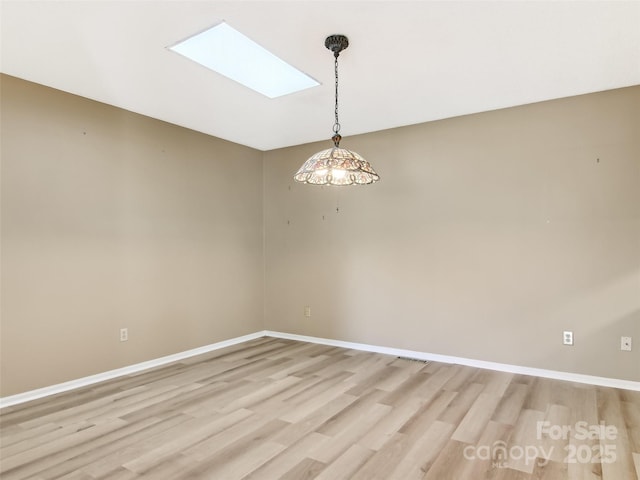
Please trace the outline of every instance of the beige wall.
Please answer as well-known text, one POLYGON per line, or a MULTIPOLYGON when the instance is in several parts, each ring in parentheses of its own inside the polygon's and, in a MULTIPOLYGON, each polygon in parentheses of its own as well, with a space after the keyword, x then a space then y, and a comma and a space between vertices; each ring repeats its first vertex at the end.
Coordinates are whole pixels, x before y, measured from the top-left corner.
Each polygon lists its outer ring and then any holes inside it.
POLYGON ((261 330, 263 326, 262 159, 261 152, 10 77, 1 76, 2 235, 1 394, 5 396, 86 376, 261 330), (129 342, 119 342, 119 328, 129 327, 129 342))
POLYGON ((384 179, 370 187, 340 188, 300 186, 292 181, 292 175, 309 155, 329 146, 329 141, 264 153, 17 79, 1 75, 2 244, 1 397, 113 369, 252 332, 267 329, 534 367, 640 381, 640 86, 345 138, 342 145, 368 157, 384 179), (559 340, 563 329, 575 330, 576 346, 563 348, 559 340), (619 335, 634 336, 634 352, 619 352, 619 335), (129 327, 130 341, 118 341, 119 328, 129 327), (312 318, 303 317, 303 306, 312 306, 312 318))
MULTIPOLYGON (((451 119, 353 137, 348 137, 348 121, 345 117, 343 146, 363 154, 379 172, 383 181, 368 187, 316 187, 294 184, 291 176, 308 156, 329 146, 329 141, 265 153, 265 195, 264 210, 266 249, 265 325, 268 329, 525 366, 640 381, 640 86, 451 119), (634 336, 634 352, 620 351, 620 335, 634 336), (575 331, 575 347, 560 345, 563 329, 575 331), (312 306, 312 318, 303 317, 303 306, 312 306)), ((375 115, 384 115, 385 102, 375 106, 375 115)))

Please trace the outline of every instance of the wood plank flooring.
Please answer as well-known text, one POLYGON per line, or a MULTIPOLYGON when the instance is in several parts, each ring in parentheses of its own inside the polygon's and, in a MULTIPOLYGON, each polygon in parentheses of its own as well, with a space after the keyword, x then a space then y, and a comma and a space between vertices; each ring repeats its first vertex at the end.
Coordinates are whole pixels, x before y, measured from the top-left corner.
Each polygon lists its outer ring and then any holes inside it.
POLYGON ((262 338, 162 367, 2 410, 0 414, 0 476, 3 480, 190 479, 264 479, 505 480, 549 479, 554 480, 640 480, 640 392, 605 388, 440 363, 426 363, 372 353, 272 338, 262 338))

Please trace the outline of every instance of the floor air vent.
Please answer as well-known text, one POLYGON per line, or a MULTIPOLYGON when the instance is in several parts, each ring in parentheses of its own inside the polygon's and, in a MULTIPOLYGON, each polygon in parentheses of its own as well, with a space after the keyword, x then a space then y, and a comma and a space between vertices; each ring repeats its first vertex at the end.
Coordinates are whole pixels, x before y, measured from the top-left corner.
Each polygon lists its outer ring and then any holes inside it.
POLYGON ((425 364, 429 364, 430 362, 431 361, 419 359, 410 357, 398 356, 397 359, 409 361, 422 363, 425 364))

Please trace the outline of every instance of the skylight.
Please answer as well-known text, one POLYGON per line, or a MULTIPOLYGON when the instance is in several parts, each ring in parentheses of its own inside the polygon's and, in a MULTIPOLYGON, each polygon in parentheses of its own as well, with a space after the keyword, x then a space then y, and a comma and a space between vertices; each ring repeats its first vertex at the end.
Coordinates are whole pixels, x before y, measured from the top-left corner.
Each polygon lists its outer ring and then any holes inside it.
POLYGON ((317 81, 282 60, 224 22, 217 25, 168 48, 169 49, 270 98, 275 98, 319 85, 317 81))

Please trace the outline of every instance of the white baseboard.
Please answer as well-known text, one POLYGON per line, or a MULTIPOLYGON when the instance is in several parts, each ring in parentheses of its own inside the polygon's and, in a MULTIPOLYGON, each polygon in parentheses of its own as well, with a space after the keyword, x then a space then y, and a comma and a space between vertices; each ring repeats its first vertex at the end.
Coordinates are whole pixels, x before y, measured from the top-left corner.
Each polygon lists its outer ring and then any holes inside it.
POLYGON ((266 331, 259 331, 250 334, 218 342, 186 351, 166 356, 121 368, 54 385, 10 396, 0 398, 0 409, 3 408, 82 387, 149 369, 233 345, 266 336, 266 331))
POLYGON ((320 344, 391 355, 452 364, 456 364, 511 373, 521 374, 594 385, 631 390, 640 391, 640 382, 581 374, 520 366, 437 354, 351 342, 279 332, 266 330, 264 335, 279 338, 288 339, 320 344))
POLYGON ((486 369, 548 378, 629 390, 640 391, 640 382, 535 368, 470 359, 462 357, 458 357, 359 343, 273 331, 264 330, 171 355, 98 374, 14 395, 0 398, 0 409, 44 397, 56 394, 149 369, 198 355, 266 336, 270 337, 294 340, 384 354, 452 364, 457 364, 486 369))

